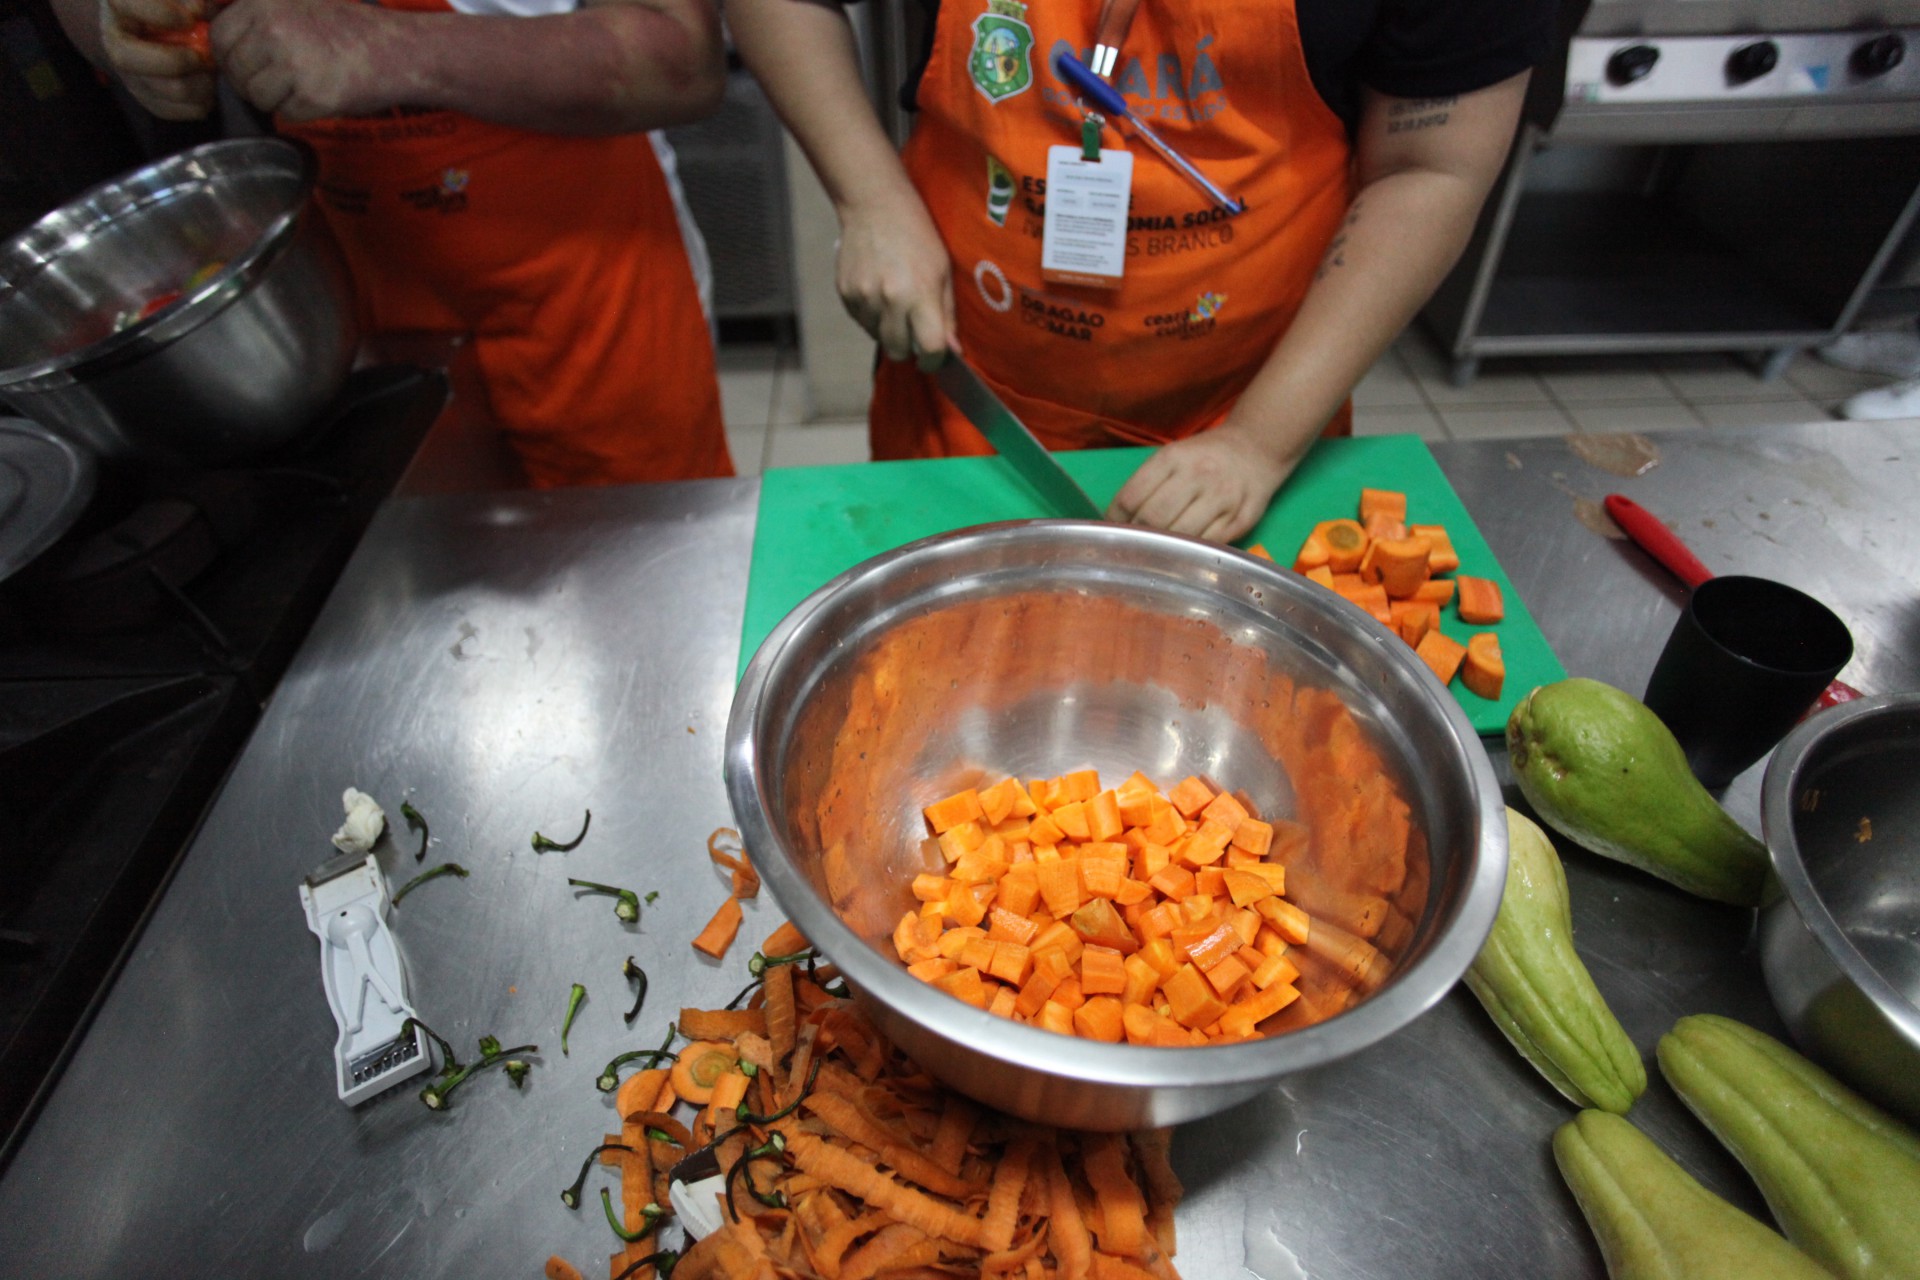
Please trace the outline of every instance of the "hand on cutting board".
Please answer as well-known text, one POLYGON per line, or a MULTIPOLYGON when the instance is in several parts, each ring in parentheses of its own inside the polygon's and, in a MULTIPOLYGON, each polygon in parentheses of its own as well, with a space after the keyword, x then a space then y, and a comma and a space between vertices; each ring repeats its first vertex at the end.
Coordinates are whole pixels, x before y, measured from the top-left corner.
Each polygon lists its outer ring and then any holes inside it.
POLYGON ((915 360, 921 369, 931 371, 943 363, 948 353, 959 351, 949 255, 923 203, 909 186, 885 199, 842 209, 837 285, 846 309, 878 342, 889 360, 915 360))
POLYGON ((1271 498, 1293 468, 1293 463, 1280 461, 1271 446, 1227 423, 1165 446, 1150 456, 1114 498, 1107 518, 1227 543, 1251 529, 1264 513, 1271 498))
POLYGON ((132 96, 159 119, 192 120, 207 117, 216 101, 216 80, 211 62, 193 45, 195 26, 203 21, 201 6, 188 0, 100 0, 100 37, 109 65, 132 96))
POLYGON ((398 35, 394 15, 374 4, 343 4, 336 0, 234 0, 211 24, 214 55, 237 92, 253 106, 298 121, 376 110, 391 104, 378 96, 377 54, 398 35))

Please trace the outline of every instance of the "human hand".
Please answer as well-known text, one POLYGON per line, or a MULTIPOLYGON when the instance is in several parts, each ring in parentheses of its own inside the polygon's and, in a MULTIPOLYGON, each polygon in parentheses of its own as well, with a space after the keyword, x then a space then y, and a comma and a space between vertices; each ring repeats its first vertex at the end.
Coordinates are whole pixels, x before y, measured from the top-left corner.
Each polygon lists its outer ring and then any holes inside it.
POLYGON ((1281 460, 1271 446, 1225 422, 1218 427, 1166 445, 1151 455, 1115 497, 1107 512, 1108 519, 1152 527, 1227 543, 1251 529, 1264 513, 1271 498, 1293 469, 1296 460, 1281 460))
POLYGON ((370 112, 391 105, 380 54, 394 43, 394 15, 374 4, 343 4, 337 0, 235 0, 212 23, 213 51, 219 65, 240 96, 259 109, 296 121, 370 112))
POLYGON ((158 118, 169 120, 193 120, 208 116, 216 100, 216 78, 211 59, 205 55, 195 29, 205 30, 203 12, 196 0, 100 0, 101 41, 110 66, 131 95, 158 118))
POLYGON ((922 370, 931 371, 958 349, 949 255, 927 210, 910 188, 903 195, 878 207, 856 207, 842 212, 837 285, 846 309, 878 342, 889 360, 915 360, 922 370))

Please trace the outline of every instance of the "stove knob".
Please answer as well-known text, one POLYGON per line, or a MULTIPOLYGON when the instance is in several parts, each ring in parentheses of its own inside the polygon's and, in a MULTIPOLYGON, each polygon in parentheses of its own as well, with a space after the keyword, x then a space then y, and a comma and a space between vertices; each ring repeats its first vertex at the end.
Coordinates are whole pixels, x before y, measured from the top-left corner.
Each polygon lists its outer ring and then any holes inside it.
POLYGON ((1864 79, 1877 77, 1892 71, 1903 62, 1907 44, 1902 35, 1890 32, 1865 41, 1854 49, 1850 59, 1850 67, 1856 76, 1864 79))
POLYGON ((1642 79, 1651 73, 1660 56, 1658 49, 1650 45, 1638 44, 1620 49, 1609 58, 1606 67, 1606 79, 1615 86, 1626 86, 1642 79))
POLYGON ((1729 55, 1726 65, 1726 77, 1730 85, 1741 85, 1758 79, 1772 72, 1778 64, 1779 52, 1778 45, 1772 40, 1761 40, 1738 47, 1729 55))

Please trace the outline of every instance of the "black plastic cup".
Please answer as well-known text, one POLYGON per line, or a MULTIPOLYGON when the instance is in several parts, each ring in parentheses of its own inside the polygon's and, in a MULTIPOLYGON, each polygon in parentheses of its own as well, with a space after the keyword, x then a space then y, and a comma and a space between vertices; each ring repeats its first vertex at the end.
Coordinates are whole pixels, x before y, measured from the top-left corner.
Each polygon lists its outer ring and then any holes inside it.
POLYGON ((1651 675, 1644 701, 1678 738, 1694 775, 1709 788, 1721 788, 1767 753, 1801 718, 1852 656, 1853 642, 1845 625, 1829 608, 1802 592, 1772 580, 1735 575, 1712 577, 1695 587, 1651 675))

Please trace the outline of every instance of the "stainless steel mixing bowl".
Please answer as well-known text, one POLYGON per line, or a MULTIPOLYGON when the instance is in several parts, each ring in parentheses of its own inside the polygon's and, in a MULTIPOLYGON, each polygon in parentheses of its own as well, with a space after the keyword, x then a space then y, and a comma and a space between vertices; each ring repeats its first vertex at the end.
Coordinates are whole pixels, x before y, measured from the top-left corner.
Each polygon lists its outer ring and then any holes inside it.
MULTIPOLYGON (((1147 530, 1099 522, 1037 521, 984 526, 918 542, 854 567, 808 598, 773 631, 749 664, 730 711, 725 781, 745 843, 781 908, 845 973, 875 1023, 917 1060, 963 1093, 1030 1119, 1078 1128, 1119 1129, 1190 1121, 1250 1097, 1286 1074, 1331 1062, 1388 1036, 1437 1002, 1462 975, 1489 933, 1504 885, 1506 854, 1503 802, 1486 754, 1461 709, 1402 641, 1337 597, 1293 574, 1228 548, 1147 530), (1199 773, 1273 817, 1297 813, 1293 784, 1269 744, 1294 731, 1288 681, 1333 691, 1374 746, 1409 807, 1413 830, 1404 883, 1392 892, 1404 928, 1377 936, 1392 973, 1371 995, 1325 1021, 1258 1041, 1184 1049, 1109 1044, 1055 1034, 990 1015, 915 979, 896 960, 888 937, 903 912, 916 906, 908 884, 924 864, 922 806, 968 785, 1093 766, 1114 783, 1138 768, 1165 786, 1199 773)), ((1342 868, 1289 866, 1289 877, 1336 879, 1342 868)), ((1337 843, 1332 832, 1316 832, 1315 851, 1337 843)))
POLYGON ((1920 1124, 1920 692, 1848 702, 1810 716, 1778 745, 1763 780, 1762 828, 1784 895, 1761 913, 1760 936, 1763 970, 1776 1007, 1803 1049, 1876 1101, 1920 1124))
POLYGON ((283 139, 255 138, 216 142, 189 150, 89 191, 0 246, 0 403, 107 458, 178 457, 219 464, 286 445, 313 425, 350 370, 357 339, 350 280, 338 249, 308 199, 315 177, 310 153, 283 139), (180 299, 117 331, 115 322, 176 290, 180 299), (190 290, 186 283, 209 266, 217 268, 190 290))

